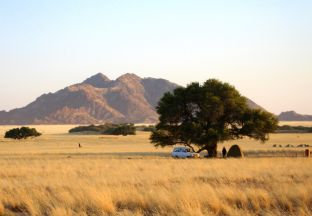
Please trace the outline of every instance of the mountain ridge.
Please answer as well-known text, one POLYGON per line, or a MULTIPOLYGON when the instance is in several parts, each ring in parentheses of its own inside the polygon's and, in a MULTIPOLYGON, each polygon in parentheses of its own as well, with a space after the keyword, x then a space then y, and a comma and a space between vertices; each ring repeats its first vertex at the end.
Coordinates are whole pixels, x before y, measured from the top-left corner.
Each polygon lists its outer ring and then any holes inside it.
POLYGON ((83 124, 112 122, 116 123, 121 122, 148 123, 153 123, 157 121, 158 117, 155 108, 158 101, 166 91, 172 91, 179 86, 164 79, 146 78, 142 78, 134 74, 129 73, 122 75, 115 80, 111 80, 102 73, 97 73, 80 83, 74 84, 58 91, 51 93, 41 95, 37 99, 26 106, 8 111, 0 111, 0 124, 79 124, 83 124))
POLYGON ((282 121, 312 121, 312 115, 308 115, 300 114, 294 111, 288 111, 284 112, 281 112, 278 117, 279 120, 282 121))
MULTIPOLYGON (((10 111, 0 111, 0 124, 16 125, 23 124, 99 124, 108 122, 117 123, 125 122, 142 123, 153 123, 157 122, 158 118, 155 108, 158 102, 165 92, 170 92, 180 86, 167 80, 158 78, 143 78, 131 73, 127 73, 120 76, 116 79, 112 80, 102 73, 98 73, 79 83, 71 85, 53 93, 43 94, 34 101, 27 105, 21 108, 14 109, 10 111)), ((264 109, 248 98, 247 102, 250 107, 264 109)))

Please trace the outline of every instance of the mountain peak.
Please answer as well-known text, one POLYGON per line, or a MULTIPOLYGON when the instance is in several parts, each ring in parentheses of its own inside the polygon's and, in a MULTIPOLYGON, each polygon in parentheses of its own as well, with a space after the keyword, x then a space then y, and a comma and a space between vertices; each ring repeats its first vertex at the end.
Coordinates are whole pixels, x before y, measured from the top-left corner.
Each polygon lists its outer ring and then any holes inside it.
POLYGON ((102 88, 106 87, 106 86, 110 81, 110 79, 108 77, 101 73, 98 73, 86 79, 83 83, 84 84, 88 84, 98 88, 102 88))
POLYGON ((282 112, 278 117, 280 121, 311 121, 312 119, 312 115, 306 115, 300 114, 294 111, 285 111, 287 112, 282 112))
POLYGON ((119 81, 132 81, 130 80, 140 81, 141 79, 140 77, 133 73, 127 73, 123 75, 122 75, 116 79, 119 81))

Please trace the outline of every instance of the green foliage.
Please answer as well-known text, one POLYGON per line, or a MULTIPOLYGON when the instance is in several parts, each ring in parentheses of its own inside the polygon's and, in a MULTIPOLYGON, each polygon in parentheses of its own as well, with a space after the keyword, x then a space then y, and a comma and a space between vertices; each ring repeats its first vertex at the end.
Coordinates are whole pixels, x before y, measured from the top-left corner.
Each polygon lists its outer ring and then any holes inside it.
POLYGON ((37 132, 35 128, 23 127, 19 128, 15 128, 10 130, 5 133, 5 138, 18 139, 25 139, 29 137, 36 137, 41 135, 41 133, 37 132))
POLYGON ((113 124, 97 125, 98 126, 91 124, 93 125, 85 126, 80 126, 73 128, 69 130, 69 133, 88 132, 94 132, 101 133, 101 132, 106 130, 110 128, 112 125, 113 124))
POLYGON ((136 126, 136 128, 138 131, 151 132, 155 131, 155 126, 153 125, 149 125, 147 126, 144 125, 140 126, 136 126))
POLYGON ((182 144, 190 147, 200 152, 204 150, 208 151, 209 156, 216 156, 217 150, 217 143, 229 140, 240 139, 246 136, 259 140, 264 141, 268 140, 268 134, 275 131, 278 122, 276 117, 272 114, 259 109, 250 109, 247 104, 246 98, 241 95, 231 84, 221 82, 215 79, 209 79, 202 86, 198 83, 192 83, 185 88, 182 87, 175 89, 173 93, 168 92, 163 97, 158 104, 157 111, 160 116, 159 122, 156 126, 156 131, 153 132, 150 138, 152 142, 155 146, 165 146, 178 144, 182 144))
POLYGON ((98 125, 80 126, 73 128, 69 130, 69 133, 86 132, 93 132, 101 134, 112 135, 125 135, 123 136, 130 135, 135 135, 136 133, 136 129, 134 125, 135 124, 129 123, 131 124, 124 123, 126 124, 110 124, 109 123, 102 125, 98 125))
POLYGON ((113 135, 125 135, 123 136, 130 135, 135 135, 136 133, 136 129, 134 125, 134 124, 130 123, 132 124, 124 124, 112 125, 106 130, 102 131, 102 134, 113 135))
POLYGON ((227 154, 227 157, 232 157, 239 158, 243 157, 243 153, 241 149, 238 145, 235 145, 231 146, 227 154))
POLYGON ((284 125, 282 126, 278 126, 277 131, 275 132, 280 133, 312 133, 312 127, 298 126, 294 126, 284 125))

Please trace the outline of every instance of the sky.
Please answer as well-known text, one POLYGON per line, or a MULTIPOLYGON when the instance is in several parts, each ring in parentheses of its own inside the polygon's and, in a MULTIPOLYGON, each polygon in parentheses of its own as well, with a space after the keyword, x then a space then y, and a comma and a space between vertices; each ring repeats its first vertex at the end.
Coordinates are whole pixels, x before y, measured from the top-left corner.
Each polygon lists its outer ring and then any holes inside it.
POLYGON ((0 110, 9 110, 27 105, 43 93, 54 92, 72 84, 78 83, 100 71, 112 80, 125 73, 134 73, 142 77, 164 78, 184 86, 192 82, 203 82, 210 78, 216 78, 233 85, 244 95, 275 114, 291 109, 304 114, 312 114, 312 0, 213 0, 159 0, 155 1, 131 0, 13 0, 0 0, 0 110))

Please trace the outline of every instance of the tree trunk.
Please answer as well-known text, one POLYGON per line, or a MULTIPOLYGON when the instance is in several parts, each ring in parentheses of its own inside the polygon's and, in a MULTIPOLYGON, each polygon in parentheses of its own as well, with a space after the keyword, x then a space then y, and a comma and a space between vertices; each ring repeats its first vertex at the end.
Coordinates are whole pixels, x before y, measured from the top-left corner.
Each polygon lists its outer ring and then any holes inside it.
POLYGON ((210 145, 208 145, 206 149, 208 153, 208 157, 217 157, 217 143, 210 145))

